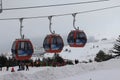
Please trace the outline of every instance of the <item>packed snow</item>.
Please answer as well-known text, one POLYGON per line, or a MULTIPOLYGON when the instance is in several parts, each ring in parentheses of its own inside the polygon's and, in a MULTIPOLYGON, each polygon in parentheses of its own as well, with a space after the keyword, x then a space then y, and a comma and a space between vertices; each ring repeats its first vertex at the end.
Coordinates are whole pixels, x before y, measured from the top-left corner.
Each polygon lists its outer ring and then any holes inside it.
MULTIPOLYGON (((19 66, 15 67, 14 66, 15 72, 11 72, 11 68, 9 68, 9 71, 6 71, 5 66, 1 72, 0 70, 0 80, 120 80, 120 75, 119 77, 120 71, 120 59, 112 59, 112 60, 101 62, 98 63, 93 61, 94 62, 88 63, 81 63, 72 65, 68 65, 61 67, 29 67, 29 71, 17 71, 18 67, 19 66)), ((74 60, 75 59, 79 59, 80 61, 85 60, 94 59, 94 57, 99 50, 103 50, 107 53, 109 53, 109 50, 112 49, 114 42, 114 40, 107 40, 103 41, 100 41, 92 43, 87 43, 85 47, 83 48, 71 48, 68 46, 64 47, 64 48, 60 55, 61 56, 66 59, 74 60), (69 49, 66 51, 64 50, 69 49)), ((50 56, 52 55, 50 54, 45 54, 45 57, 50 56)))

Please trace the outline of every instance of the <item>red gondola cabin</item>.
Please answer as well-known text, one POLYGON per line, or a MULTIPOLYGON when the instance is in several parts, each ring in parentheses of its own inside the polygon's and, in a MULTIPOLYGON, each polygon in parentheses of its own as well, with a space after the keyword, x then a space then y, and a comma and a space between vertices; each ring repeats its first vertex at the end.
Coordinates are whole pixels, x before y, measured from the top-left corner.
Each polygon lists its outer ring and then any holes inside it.
POLYGON ((64 46, 63 40, 60 35, 54 34, 49 34, 51 35, 47 35, 44 40, 43 44, 43 48, 44 48, 46 52, 51 53, 60 53, 62 50, 64 46))
POLYGON ((84 47, 87 41, 87 39, 86 34, 82 31, 78 30, 74 30, 70 32, 68 36, 67 41, 70 47, 84 47))
POLYGON ((12 51, 12 53, 13 57, 14 57, 18 60, 29 60, 31 57, 34 51, 33 48, 33 46, 30 40, 28 39, 16 39, 13 43, 11 51, 12 51))

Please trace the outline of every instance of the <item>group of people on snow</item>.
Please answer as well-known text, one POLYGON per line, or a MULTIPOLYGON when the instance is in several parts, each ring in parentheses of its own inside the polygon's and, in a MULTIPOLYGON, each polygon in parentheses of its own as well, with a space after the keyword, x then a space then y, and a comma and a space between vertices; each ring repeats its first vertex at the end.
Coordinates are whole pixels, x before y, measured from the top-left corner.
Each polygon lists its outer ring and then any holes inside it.
MULTIPOLYGON (((26 68, 26 71, 29 71, 29 65, 28 64, 20 63, 19 65, 19 69, 18 67, 17 71, 25 70, 26 68)), ((6 67, 3 67, 1 64, 0 66, 0 71, 7 70, 5 71, 9 71, 9 65, 6 65, 6 67)), ((15 71, 14 67, 11 67, 11 72, 15 72, 15 71)))
POLYGON ((28 64, 20 63, 19 66, 18 71, 25 70, 25 66, 26 67, 26 71, 30 70, 29 69, 29 65, 28 64))

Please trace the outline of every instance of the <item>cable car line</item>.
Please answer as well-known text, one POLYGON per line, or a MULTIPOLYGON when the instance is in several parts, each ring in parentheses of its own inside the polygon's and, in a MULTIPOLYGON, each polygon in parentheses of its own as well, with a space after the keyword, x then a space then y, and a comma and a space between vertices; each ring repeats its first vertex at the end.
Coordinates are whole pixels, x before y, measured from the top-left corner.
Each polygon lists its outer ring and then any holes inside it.
MULTIPOLYGON (((51 15, 49 15, 53 17, 64 16, 71 15, 75 13, 80 14, 88 13, 92 12, 101 11, 109 9, 117 8, 120 7, 120 5, 116 5, 118 6, 114 6, 102 8, 90 10, 78 12, 71 13, 61 14, 51 15)), ((49 16, 36 16, 34 17, 21 17, 24 19, 32 19, 41 18, 45 18, 49 16)), ((12 20, 21 19, 19 18, 2 18, 4 19, 0 19, 1 20, 12 20)))
POLYGON ((60 4, 50 5, 38 6, 27 7, 23 7, 13 8, 5 8, 1 10, 13 10, 26 9, 39 8, 52 7, 63 6, 72 5, 85 4, 98 2, 108 1, 110 0, 95 0, 97 1, 93 1, 81 2, 72 3, 60 4))

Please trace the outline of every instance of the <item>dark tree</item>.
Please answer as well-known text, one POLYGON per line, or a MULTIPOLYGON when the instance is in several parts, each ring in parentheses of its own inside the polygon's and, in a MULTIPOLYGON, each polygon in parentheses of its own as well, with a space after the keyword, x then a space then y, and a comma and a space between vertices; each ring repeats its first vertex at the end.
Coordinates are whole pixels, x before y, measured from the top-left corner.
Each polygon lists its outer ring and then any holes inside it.
POLYGON ((2 67, 6 66, 7 58, 6 56, 2 55, 0 55, 0 64, 2 67))
POLYGON ((96 56, 94 60, 98 62, 100 62, 108 60, 112 58, 112 55, 108 54, 107 55, 104 51, 100 50, 96 55, 96 56))
POLYGON ((120 56, 120 34, 117 40, 116 38, 116 43, 114 45, 112 52, 116 54, 118 55, 116 56, 120 56))

